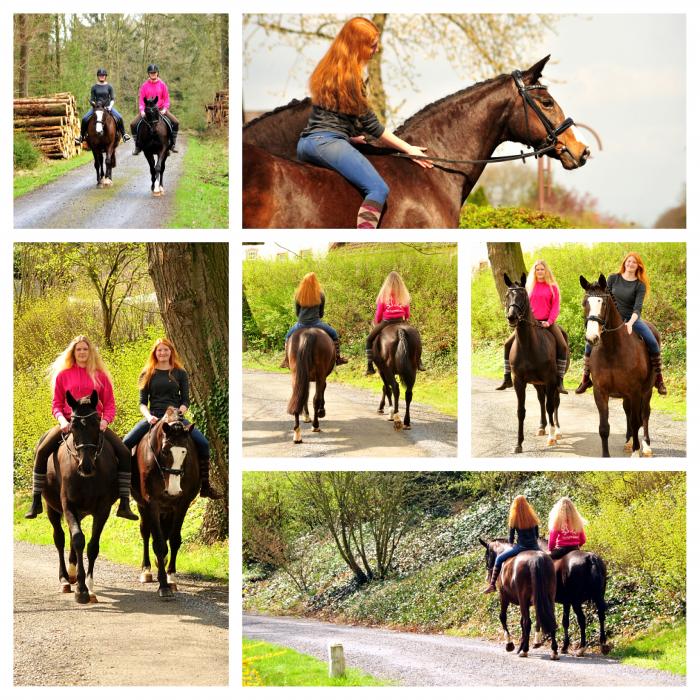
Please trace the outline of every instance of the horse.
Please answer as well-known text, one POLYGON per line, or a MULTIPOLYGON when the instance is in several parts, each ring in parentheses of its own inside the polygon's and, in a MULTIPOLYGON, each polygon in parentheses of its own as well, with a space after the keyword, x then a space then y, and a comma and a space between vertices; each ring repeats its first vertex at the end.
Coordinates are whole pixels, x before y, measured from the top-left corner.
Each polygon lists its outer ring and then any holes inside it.
POLYGON ((181 530, 188 508, 200 490, 200 478, 199 465, 195 444, 190 435, 194 424, 184 424, 177 409, 169 407, 164 415, 139 442, 132 457, 132 494, 137 503, 140 516, 140 529, 143 545, 141 583, 152 583, 149 540, 152 536, 158 571, 158 594, 161 600, 172 600, 177 589, 176 572, 176 559, 182 541, 181 530), (166 565, 169 544, 170 556, 166 565))
MULTIPOLYGON (((540 406, 540 424, 538 435, 544 435, 546 426, 545 415, 546 410, 549 427, 548 447, 555 446, 562 435, 558 418, 558 410, 560 403, 560 396, 557 389, 556 341, 552 333, 542 327, 534 317, 530 304, 528 292, 525 288, 526 274, 522 273, 520 282, 513 282, 505 272, 504 281, 508 288, 505 301, 506 317, 511 328, 515 328, 516 336, 512 344, 509 356, 513 377, 514 388, 517 396, 518 436, 515 454, 522 454, 522 444, 524 440, 525 396, 528 383, 535 386, 540 406)), ((567 352, 567 370, 570 359, 567 352)), ((563 336, 569 340, 562 328, 563 336)))
POLYGON ((373 358, 383 383, 381 401, 377 410, 378 414, 384 414, 385 399, 388 398, 394 430, 410 430, 410 407, 417 371, 420 361, 422 349, 422 342, 418 329, 404 322, 396 324, 388 324, 375 338, 372 348, 373 358), (405 415, 402 423, 399 411, 400 388, 395 375, 398 375, 403 385, 406 405, 405 415))
POLYGON ((292 160, 296 159, 296 145, 302 130, 306 127, 311 111, 311 101, 309 97, 301 101, 294 99, 286 105, 264 114, 252 120, 243 126, 242 133, 243 143, 258 146, 270 153, 280 157, 292 160))
MULTIPOLYGON (((518 71, 479 83, 428 105, 395 131, 397 135, 411 143, 426 147, 428 156, 434 159, 435 167, 427 171, 388 149, 370 150, 369 160, 392 189, 380 223, 383 228, 458 228, 461 208, 485 167, 489 157, 500 143, 513 140, 537 148, 539 153, 557 159, 567 171, 583 166, 590 155, 590 150, 574 133, 573 120, 567 119, 546 88, 538 82, 549 55, 525 71, 518 71), (435 159, 438 155, 453 160, 444 164, 435 159)), ((357 212, 363 195, 335 171, 292 160, 298 138, 299 110, 277 110, 276 123, 283 123, 288 114, 292 115, 294 129, 279 129, 295 142, 284 145, 266 135, 274 133, 272 121, 263 130, 262 123, 271 117, 260 118, 258 133, 243 139, 243 227, 248 228, 350 228, 355 226, 357 212), (265 148, 270 138, 271 150, 265 148)))
POLYGON ((97 180, 97 187, 108 187, 112 185, 112 170, 116 165, 116 150, 119 144, 119 136, 115 119, 110 110, 106 109, 102 99, 90 102, 94 111, 88 122, 86 141, 92 151, 97 180))
MULTIPOLYGON (((518 650, 519 657, 528 657, 531 626, 530 605, 534 603, 537 625, 551 638, 551 648, 550 659, 555 660, 559 659, 556 637, 556 624, 554 604, 556 589, 554 562, 544 551, 526 550, 504 561, 497 583, 500 597, 500 613, 499 617, 506 639, 506 651, 513 651, 514 647, 507 625, 507 611, 510 604, 519 605, 521 614, 521 640, 518 650)), ((499 538, 487 542, 479 537, 479 541, 486 549, 485 560, 487 571, 487 580, 490 580, 496 557, 511 546, 506 540, 499 538)))
POLYGON ((287 412, 294 417, 294 444, 302 444, 302 438, 298 415, 303 412, 304 422, 310 422, 308 403, 310 382, 315 382, 316 389, 313 401, 314 414, 312 426, 312 432, 320 432, 319 419, 325 417, 325 396, 326 378, 334 368, 336 355, 334 343, 323 329, 311 327, 296 330, 287 341, 286 352, 292 379, 292 394, 287 405, 287 412))
POLYGON ((70 391, 66 392, 66 400, 72 410, 69 435, 62 438, 63 442, 50 456, 47 463, 47 478, 43 493, 47 506, 47 516, 53 528, 53 537, 59 560, 59 580, 64 593, 71 593, 71 583, 76 583, 75 598, 77 603, 84 604, 97 602, 94 586, 94 565, 99 552, 99 540, 112 506, 118 497, 117 458, 109 442, 100 431, 100 417, 97 411, 98 395, 94 389, 90 396, 75 399, 70 391), (87 546, 88 568, 86 575, 83 560, 85 537, 81 528, 81 520, 88 515, 93 517, 91 538, 87 546), (62 515, 65 519, 70 533, 70 574, 66 567, 64 554, 65 536, 61 522, 62 515))
MULTIPOLYGON (((602 457, 610 457, 608 443, 610 430, 608 398, 622 398, 627 421, 625 451, 631 451, 633 457, 652 456, 648 425, 650 413, 650 403, 655 377, 645 342, 635 333, 629 334, 619 313, 607 285, 605 277, 601 274, 597 283, 589 283, 583 275, 578 278, 585 293, 583 303, 586 325, 586 339, 591 345, 590 367, 595 402, 599 413, 599 434, 602 440, 602 457), (643 426, 644 437, 641 446, 638 433, 643 426)), ((651 323, 646 322, 659 342, 659 333, 651 323)))
POLYGON ((165 191, 163 187, 163 177, 166 163, 170 150, 170 136, 169 131, 170 127, 158 108, 158 97, 144 99, 145 115, 137 127, 136 144, 142 151, 149 164, 151 179, 151 190, 153 196, 161 196, 165 191))

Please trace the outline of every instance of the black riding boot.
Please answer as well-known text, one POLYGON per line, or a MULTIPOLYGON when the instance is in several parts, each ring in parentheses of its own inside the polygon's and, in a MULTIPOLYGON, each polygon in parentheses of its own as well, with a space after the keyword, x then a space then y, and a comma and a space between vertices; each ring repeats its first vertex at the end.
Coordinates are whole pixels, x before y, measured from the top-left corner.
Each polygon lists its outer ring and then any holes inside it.
POLYGON ((502 384, 495 389, 501 391, 513 387, 512 377, 510 371, 505 371, 502 384))
POLYGON ((27 519, 32 519, 36 518, 39 514, 43 512, 42 502, 41 498, 41 493, 34 493, 32 498, 32 502, 30 508, 24 516, 27 519))
POLYGON ((370 376, 376 374, 376 370, 373 364, 373 353, 371 348, 366 348, 366 355, 367 363, 366 376, 370 376))
POLYGON ((285 340, 284 354, 284 358, 281 364, 280 363, 280 368, 285 368, 289 369, 289 362, 287 354, 287 343, 285 340))
POLYGON ((337 365, 348 364, 348 359, 341 357, 340 352, 340 347, 339 340, 334 340, 335 349, 336 351, 336 355, 335 364, 337 365))
POLYGON ((170 151, 174 153, 180 152, 176 149, 176 142, 179 128, 179 124, 172 124, 171 138, 170 143, 170 151))
POLYGON ((496 591, 496 582, 500 573, 500 569, 495 567, 494 566, 489 584, 482 592, 482 593, 486 594, 491 593, 496 591))
POLYGON ((583 394, 588 388, 593 386, 590 377, 590 357, 585 355, 584 356, 584 368, 581 382, 575 391, 576 394, 583 394))
POLYGON ((120 496, 118 509, 116 514, 118 518, 119 517, 129 520, 139 520, 138 516, 132 512, 129 500, 129 496, 120 496))
POLYGON ((650 360, 656 375, 654 387, 655 386, 659 395, 667 395, 667 390, 665 386, 662 374, 662 362, 660 353, 654 355, 650 355, 650 360))
POLYGON ((200 487, 200 497, 215 500, 221 499, 223 497, 215 488, 211 486, 209 479, 210 461, 209 457, 200 457, 199 461, 200 477, 201 486, 200 487))

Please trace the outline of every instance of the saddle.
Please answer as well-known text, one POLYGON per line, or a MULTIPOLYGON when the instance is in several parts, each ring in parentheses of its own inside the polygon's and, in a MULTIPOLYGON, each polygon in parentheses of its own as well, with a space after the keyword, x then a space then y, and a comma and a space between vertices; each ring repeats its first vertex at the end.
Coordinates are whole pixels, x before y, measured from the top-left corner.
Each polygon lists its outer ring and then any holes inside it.
MULTIPOLYGON (((173 132, 173 128, 172 123, 165 115, 161 114, 160 117, 166 125, 168 132, 168 138, 172 141, 173 132)), ((146 120, 142 116, 136 126, 136 139, 137 143, 141 143, 140 130, 142 125, 146 120)))

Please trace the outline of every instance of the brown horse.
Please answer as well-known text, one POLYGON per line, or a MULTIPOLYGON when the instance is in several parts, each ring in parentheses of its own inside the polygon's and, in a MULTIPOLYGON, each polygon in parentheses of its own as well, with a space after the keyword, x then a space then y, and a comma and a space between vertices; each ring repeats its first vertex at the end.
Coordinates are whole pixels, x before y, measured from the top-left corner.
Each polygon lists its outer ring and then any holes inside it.
MULTIPOLYGON (((517 412, 518 420, 518 438, 515 454, 522 453, 522 444, 524 439, 525 399, 527 384, 533 384, 536 389, 541 411, 539 435, 545 435, 545 408, 549 423, 549 434, 547 446, 554 446, 562 436, 558 418, 560 398, 557 388, 556 341, 552 333, 543 328, 534 317, 530 304, 528 292, 525 288, 526 276, 522 274, 520 283, 511 281, 508 275, 504 273, 504 281, 508 288, 505 301, 506 315, 509 325, 515 329, 515 338, 512 344, 509 357, 518 404, 517 412)), ((567 369, 569 360, 567 352, 567 369)))
POLYGON ((112 185, 112 170, 116 165, 116 150, 119 144, 119 134, 117 130, 116 120, 110 111, 105 108, 102 100, 90 102, 93 108, 93 114, 88 121, 86 141, 92 151, 97 179, 97 187, 108 187, 112 185))
MULTIPOLYGON (((403 158, 388 156, 388 149, 380 149, 368 158, 392 190, 380 224, 385 228, 456 228, 459 223, 460 209, 485 167, 485 162, 501 142, 514 141, 535 147, 548 148, 547 155, 560 161, 567 171, 584 165, 591 151, 574 136, 572 125, 544 86, 537 83, 547 62, 548 56, 522 73, 518 71, 480 83, 430 104, 397 129, 396 134, 411 143, 427 147, 429 156, 478 162, 437 164, 428 171, 403 158)), ((293 129, 280 128, 279 134, 284 140, 292 135, 293 143, 281 143, 277 135, 273 139, 272 121, 263 128, 264 117, 259 123, 260 129, 247 139, 244 131, 243 158, 243 226, 251 228, 353 228, 363 195, 335 171, 288 159, 299 138, 300 108, 292 112, 293 129)), ((277 111, 278 122, 285 119, 288 110, 277 111)))
POLYGON ((184 424, 177 409, 169 407, 161 420, 140 440, 132 459, 132 494, 138 505, 143 549, 141 583, 152 582, 149 542, 151 536, 158 569, 159 597, 164 600, 172 599, 177 588, 176 577, 176 559, 182 541, 181 530, 188 508, 200 490, 199 462, 194 442, 190 435, 194 424, 184 424), (168 543, 170 547, 170 556, 168 560, 168 543))
POLYGON ((64 593, 71 593, 71 583, 76 583, 75 600, 79 603, 97 602, 94 586, 94 565, 99 552, 99 540, 112 506, 118 497, 117 458, 109 442, 100 431, 100 416, 97 411, 98 395, 94 390, 91 395, 77 400, 67 391, 66 399, 72 410, 70 432, 58 449, 48 459, 46 484, 43 493, 47 506, 47 516, 53 528, 53 538, 59 557, 59 579, 64 593), (86 575, 83 560, 85 537, 81 528, 81 520, 88 515, 93 517, 91 539, 87 546, 88 568, 86 575), (70 532, 70 574, 66 567, 64 555, 65 537, 61 522, 62 515, 65 519, 70 532))
POLYGON ((325 401, 324 396, 327 377, 335 365, 335 346, 328 334, 320 328, 307 327, 297 330, 290 337, 286 345, 286 352, 292 379, 292 394, 289 400, 287 410, 289 414, 294 415, 294 444, 301 444, 302 440, 299 416, 303 411, 304 422, 309 422, 308 401, 311 381, 315 382, 316 389, 313 402, 314 412, 312 432, 320 432, 319 419, 325 417, 325 401))
POLYGON ((306 127, 311 111, 311 101, 309 97, 301 101, 295 99, 286 105, 264 114, 244 125, 242 131, 243 143, 260 147, 268 152, 280 157, 292 160, 296 159, 296 147, 302 130, 306 127))
POLYGON ((151 180, 151 190, 153 196, 160 196, 164 194, 163 180, 166 161, 169 155, 171 142, 169 132, 171 128, 165 117, 161 114, 157 105, 158 97, 144 99, 145 115, 137 127, 136 142, 141 149, 149 165, 151 180))
MULTIPOLYGON (((622 398, 627 421, 626 441, 625 450, 631 450, 633 457, 652 456, 648 426, 651 398, 655 377, 645 342, 635 333, 629 335, 608 288, 605 277, 601 274, 597 282, 592 284, 580 275, 580 285, 585 291, 583 303, 586 321, 586 339, 592 346, 590 365, 594 396, 599 415, 599 432, 602 444, 602 457, 610 457, 608 442, 610 432, 608 398, 622 398), (640 446, 639 427, 643 427, 644 441, 640 446)), ((650 322, 646 322, 659 342, 659 334, 650 322)))
MULTIPOLYGON (((504 563, 496 583, 500 597, 500 613, 499 618, 507 640, 506 651, 513 651, 514 647, 507 625, 507 611, 510 604, 519 605, 522 637, 517 653, 522 657, 528 657, 531 626, 530 605, 534 603, 537 626, 551 637, 551 660, 559 659, 556 638, 556 623, 554 605, 556 589, 556 580, 553 560, 545 552, 526 550, 508 559, 504 563)), ((497 556, 511 546, 506 540, 499 538, 487 542, 479 537, 479 541, 486 549, 485 561, 487 570, 487 580, 490 580, 497 556)))
POLYGON ((422 341, 417 329, 406 323, 387 325, 375 339, 372 348, 375 363, 383 382, 382 397, 377 412, 382 415, 387 397, 395 430, 410 430, 410 407, 416 376, 422 353, 422 341), (406 410, 402 424, 399 412, 400 389, 395 375, 398 375, 404 387, 406 410))

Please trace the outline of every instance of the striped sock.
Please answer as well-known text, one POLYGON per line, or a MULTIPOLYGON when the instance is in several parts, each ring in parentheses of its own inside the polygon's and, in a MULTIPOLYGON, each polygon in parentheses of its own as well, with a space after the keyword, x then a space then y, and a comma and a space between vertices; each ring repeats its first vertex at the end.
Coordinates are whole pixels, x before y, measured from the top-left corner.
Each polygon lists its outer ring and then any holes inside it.
POLYGON ((511 372, 511 366, 509 361, 505 359, 504 364, 504 372, 508 374, 512 373, 511 372))
POLYGON ((127 472, 118 472, 119 486, 119 497, 130 497, 130 490, 131 474, 127 472))
POLYGON ((42 493, 46 483, 46 474, 42 474, 33 472, 33 489, 32 491, 33 495, 40 494, 42 493))
POLYGON ((557 374, 563 379, 564 376, 566 372, 566 360, 558 360, 556 361, 557 367, 557 374))
POLYGON ((373 200, 365 199, 360 208, 357 215, 357 229, 376 229, 378 226, 382 211, 383 205, 373 200))

